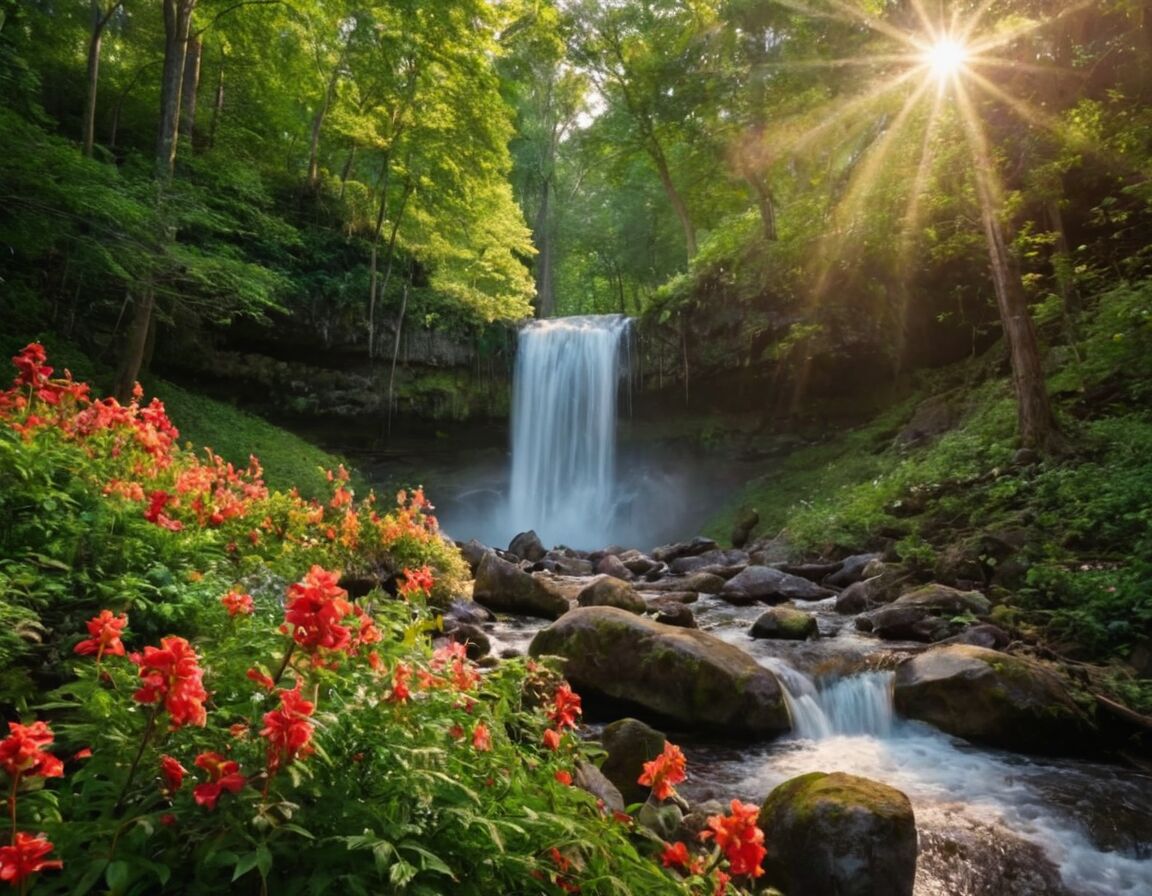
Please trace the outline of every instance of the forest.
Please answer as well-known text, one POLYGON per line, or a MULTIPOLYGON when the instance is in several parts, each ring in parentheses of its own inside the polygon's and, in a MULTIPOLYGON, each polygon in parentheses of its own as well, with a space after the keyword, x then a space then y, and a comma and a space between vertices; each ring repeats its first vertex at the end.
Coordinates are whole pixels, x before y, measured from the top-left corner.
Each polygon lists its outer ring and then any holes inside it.
MULTIPOLYGON (((906 777, 852 791, 864 803, 910 797, 907 826, 874 834, 885 847, 859 893, 991 896, 1141 892, 1151 868, 1152 665, 1152 1, 1133 0, 0 0, 0 349, 16 370, 0 401, 0 695, 9 833, 0 835, 0 883, 23 893, 773 893, 820 896, 850 851, 832 817, 821 819, 826 865, 797 846, 804 801, 835 763, 836 737, 916 746, 939 767, 966 762, 918 724, 979 745, 977 777, 1016 774, 997 750, 1060 756, 1035 774, 1041 815, 1062 820, 1072 792, 1096 791, 1098 807, 1036 834, 1007 797, 994 835, 937 828, 938 788, 906 777), (481 459, 505 456, 525 323, 584 315, 628 316, 627 448, 636 456, 687 458, 703 501, 676 517, 673 544, 478 544, 433 513, 481 459), (948 690, 925 690, 935 656, 996 679, 974 708, 948 690), (836 711, 882 702, 880 727, 841 728, 836 711), (814 743, 805 766, 784 758, 793 737, 814 743), (630 681, 598 680, 598 650, 630 681), (749 627, 753 661, 727 654, 749 627), (457 471, 435 465, 449 441, 457 471)), ((848 769, 860 782, 892 772, 884 764, 848 769)))

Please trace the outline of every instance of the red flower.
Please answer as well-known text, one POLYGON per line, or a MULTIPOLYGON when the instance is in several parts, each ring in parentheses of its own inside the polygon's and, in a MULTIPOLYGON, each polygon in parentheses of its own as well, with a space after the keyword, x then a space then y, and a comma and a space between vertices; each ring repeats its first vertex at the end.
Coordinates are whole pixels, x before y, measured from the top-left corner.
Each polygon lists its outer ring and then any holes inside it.
POLYGON ((208 751, 196 756, 195 765, 209 773, 209 781, 195 785, 193 795, 196 802, 210 810, 214 809, 222 792, 226 790, 232 793, 240 792, 247 780, 239 773, 239 766, 237 762, 225 758, 214 752, 208 751))
POLYGON ((254 606, 253 599, 249 594, 236 591, 237 590, 231 590, 220 598, 220 602, 226 609, 230 617, 234 617, 238 615, 250 615, 254 613, 254 606))
POLYGON ((174 497, 165 491, 161 490, 154 490, 149 497, 149 507, 144 514, 145 519, 171 531, 181 531, 184 523, 172 519, 163 513, 164 508, 170 503, 175 501, 174 497))
POLYGON ((346 650, 351 640, 349 629, 339 623, 352 612, 352 606, 347 600, 347 592, 338 586, 338 574, 327 571, 315 564, 301 582, 291 585, 288 590, 289 603, 285 615, 286 622, 294 626, 293 636, 297 643, 311 651, 321 648, 332 650, 346 650))
POLYGON ((560 746, 562 734, 554 729, 547 729, 544 733, 542 740, 544 746, 553 751, 557 750, 560 746))
POLYGON ((172 793, 178 791, 181 787, 187 770, 182 765, 179 761, 168 755, 161 755, 161 773, 164 779, 167 790, 172 793))
POLYGON ((34 836, 24 832, 15 832, 12 845, 0 847, 0 879, 16 886, 31 874, 45 870, 62 868, 62 862, 58 860, 45 861, 44 857, 53 849, 53 844, 42 834, 34 836))
POLYGON ((667 741, 661 755, 643 765, 643 772, 638 779, 639 784, 651 787, 653 793, 658 800, 667 799, 674 791, 674 785, 686 779, 686 760, 679 747, 667 741))
POLYGON ((472 738, 473 747, 478 751, 489 751, 492 749, 490 732, 486 725, 482 722, 477 722, 473 729, 472 738))
POLYGON ((672 844, 665 843, 665 847, 661 855, 661 860, 664 867, 674 867, 688 870, 692 863, 692 858, 688 852, 686 844, 682 841, 678 841, 672 844))
POLYGON ((576 719, 582 712, 580 696, 574 692, 568 684, 564 683, 558 687, 554 695, 554 702, 553 707, 548 714, 549 719, 560 729, 567 727, 576 728, 576 719))
POLYGON ((30 343, 11 359, 19 372, 14 384, 21 386, 34 386, 38 387, 44 384, 52 374, 53 368, 45 365, 46 357, 46 351, 40 343, 30 343))
POLYGON ((90 638, 80 642, 74 647, 74 652, 81 655, 87 655, 95 653, 97 662, 106 654, 122 656, 126 654, 121 638, 122 631, 127 624, 127 615, 114 616, 110 610, 103 609, 98 616, 90 620, 86 624, 90 638))
POLYGON ((760 864, 767 851, 762 845, 764 837, 763 831, 757 826, 759 808, 753 804, 744 804, 734 798, 731 802, 731 814, 727 816, 712 816, 707 819, 708 829, 700 832, 700 840, 706 840, 714 837, 716 843, 724 852, 729 862, 731 872, 735 875, 747 874, 754 878, 764 874, 760 864))
POLYGON ((728 892, 728 885, 731 879, 728 874, 721 870, 715 871, 715 878, 716 884, 712 896, 725 896, 728 892))
POLYGON ((412 668, 405 663, 401 662, 397 664, 393 673, 393 677, 391 693, 388 699, 393 702, 397 702, 401 703, 406 702, 410 699, 410 691, 408 685, 412 675, 412 668))
POLYGON ((246 670, 246 677, 259 685, 269 691, 275 687, 275 683, 271 677, 258 668, 253 667, 246 670))
POLYGON ((0 765, 10 777, 55 777, 63 775, 63 762, 42 749, 52 743, 54 738, 52 731, 44 721, 37 721, 27 725, 9 721, 10 735, 0 742, 0 765))
POLYGON ((299 683, 293 691, 283 690, 279 692, 281 707, 263 715, 265 726, 259 733, 269 741, 267 763, 268 771, 272 773, 307 751, 314 727, 308 719, 314 711, 314 703, 303 699, 299 683))
POLYGON ((157 703, 162 701, 169 714, 172 728, 176 729, 188 724, 203 726, 206 720, 206 711, 203 703, 209 697, 202 683, 203 670, 199 667, 197 654, 185 639, 175 636, 161 638, 161 648, 146 646, 142 657, 132 658, 138 663, 144 684, 132 697, 139 703, 157 703))
POLYGON ((573 783, 573 777, 569 771, 561 769, 554 772, 554 777, 556 781, 570 787, 573 783))

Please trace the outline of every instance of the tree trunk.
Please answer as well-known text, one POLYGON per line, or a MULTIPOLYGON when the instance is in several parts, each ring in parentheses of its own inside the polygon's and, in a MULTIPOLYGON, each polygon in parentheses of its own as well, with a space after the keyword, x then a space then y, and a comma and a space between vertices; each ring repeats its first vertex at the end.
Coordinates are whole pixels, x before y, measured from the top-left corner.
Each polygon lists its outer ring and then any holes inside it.
POLYGON ((656 166, 663 187, 683 230, 687 257, 689 261, 697 254, 697 242, 695 229, 686 205, 674 183, 665 157, 659 144, 653 138, 648 141, 649 154, 656 166))
MULTIPOLYGON (((414 189, 412 182, 407 181, 393 222, 385 255, 386 261, 384 272, 379 289, 377 291, 377 254, 376 249, 382 228, 383 216, 379 219, 371 257, 370 286, 369 334, 371 341, 373 329, 372 319, 377 301, 378 295, 385 295, 390 280, 395 258, 395 249, 400 224, 408 201, 414 189)), ((369 359, 376 355, 374 345, 370 340, 369 349, 369 359)), ((383 211, 385 200, 382 196, 381 205, 383 211)))
POLYGON ((390 157, 386 155, 379 180, 381 184, 378 211, 373 231, 373 236, 370 253, 370 268, 369 301, 367 319, 367 347, 368 357, 371 362, 375 354, 375 311, 378 298, 378 251, 384 221, 387 215, 389 185, 390 181, 390 157))
POLYGON ((113 0, 106 12, 102 10, 99 0, 92 0, 92 30, 89 41, 87 63, 87 86, 82 135, 83 153, 86 157, 91 157, 94 146, 95 115, 99 76, 103 32, 112 16, 121 4, 122 0, 113 0))
POLYGON ((551 178, 544 178, 542 182, 541 203, 536 218, 535 239, 538 256, 536 268, 536 316, 540 319, 552 317, 555 312, 551 199, 551 178))
POLYGON ((195 122, 202 53, 202 41, 197 37, 192 37, 188 40, 182 80, 179 134, 188 140, 190 147, 195 143, 195 122))
POLYGON ((401 342, 402 328, 404 321, 412 280, 411 271, 409 277, 405 283, 402 295, 402 302, 397 321, 394 342, 388 390, 388 406, 387 431, 390 436, 393 411, 395 375, 401 342))
POLYGON ((151 280, 142 284, 140 292, 133 301, 133 312, 114 387, 114 395, 123 404, 130 401, 135 384, 138 380, 148 343, 156 294, 151 280))
POLYGON ((214 96, 212 114, 206 143, 208 149, 214 148, 218 126, 223 113, 225 92, 224 85, 224 78, 226 55, 222 48, 220 62, 217 75, 217 81, 214 96))
POLYGON ((1007 245, 999 217, 999 207, 985 171, 977 171, 976 178, 981 208, 981 216, 990 256, 990 267, 1000 317, 1010 356, 1013 384, 1017 404, 1018 438, 1022 447, 1043 451, 1054 450, 1062 440, 1050 404, 1043 372, 1036 330, 1028 308, 1015 258, 1007 245))
POLYGON ((333 69, 319 106, 313 118, 311 128, 307 185, 310 190, 314 190, 318 184, 319 154, 320 138, 323 124, 334 97, 343 64, 344 57, 343 52, 333 69))
POLYGON ((181 97, 189 36, 192 16, 197 0, 165 0, 163 5, 165 34, 164 58, 161 91, 160 123, 156 147, 156 168, 158 177, 163 180, 169 179, 173 173, 179 134, 181 97))

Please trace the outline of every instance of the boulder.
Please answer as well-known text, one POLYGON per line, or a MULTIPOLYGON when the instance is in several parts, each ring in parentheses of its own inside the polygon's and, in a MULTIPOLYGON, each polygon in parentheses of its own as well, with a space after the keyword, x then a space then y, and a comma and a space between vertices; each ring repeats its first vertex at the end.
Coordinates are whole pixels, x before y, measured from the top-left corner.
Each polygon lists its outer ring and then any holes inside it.
POLYGON ((917 858, 917 836, 912 806, 905 794, 884 784, 849 774, 814 772, 781 783, 767 796, 757 821, 765 833, 764 881, 797 896, 832 894, 839 896, 912 896, 917 858))
POLYGON ((784 536, 779 536, 769 539, 761 539, 743 547, 749 555, 751 563, 759 565, 788 562, 793 554, 793 548, 784 536))
POLYGON ((842 569, 842 561, 833 561, 835 562, 821 563, 780 564, 776 567, 782 571, 818 583, 822 582, 825 578, 836 573, 842 569))
POLYGON ((752 532, 759 523, 760 519, 758 509, 743 509, 736 518, 730 538, 733 548, 743 548, 748 541, 752 532))
POLYGON ((626 568, 636 576, 644 576, 663 567, 663 563, 655 560, 634 550, 621 554, 618 558, 626 568))
POLYGON ((508 547, 508 552, 520 558, 533 563, 542 559, 547 552, 534 529, 529 531, 520 533, 513 538, 508 547))
POLYGON ((634 613, 643 613, 647 608, 647 604, 628 583, 607 575, 598 577, 582 589, 577 596, 577 603, 582 607, 605 606, 616 607, 634 613))
POLYGON ((719 546, 713 539, 697 536, 690 541, 661 546, 652 551, 651 557, 655 560, 667 563, 682 557, 698 555, 715 549, 719 546))
POLYGON ((827 576, 822 582, 825 586, 837 588, 845 588, 857 582, 861 581, 864 571, 870 562, 874 560, 879 560, 880 555, 872 553, 847 556, 842 562, 839 570, 827 576))
POLYGON ((872 579, 855 582, 847 587, 837 596, 835 608, 838 613, 852 615, 864 612, 872 605, 870 583, 872 579))
POLYGON ((474 575, 479 564, 484 555, 493 551, 490 547, 484 545, 475 539, 472 539, 467 542, 457 542, 457 545, 463 557, 470 569, 471 574, 474 575))
POLYGON ((951 734, 988 745, 1024 751, 1053 753, 1074 751, 1093 730, 1090 720, 1074 701, 1061 678, 1046 667, 1026 659, 975 646, 956 644, 933 648, 907 660, 897 668, 894 686, 895 707, 903 716, 929 723, 951 734))
POLYGON ((698 572, 682 578, 669 578, 647 583, 642 588, 647 591, 691 592, 709 594, 719 593, 725 586, 725 579, 710 573, 698 572))
POLYGON ((590 561, 585 559, 573 557, 565 557, 555 561, 552 570, 557 574, 571 576, 591 576, 594 572, 594 564, 590 561))
POLYGON ((728 581, 719 592, 720 597, 732 603, 743 604, 756 602, 775 603, 791 600, 817 600, 834 596, 835 592, 802 578, 768 566, 750 566, 728 581))
POLYGON ((491 650, 491 642, 486 633, 478 627, 470 624, 459 623, 450 627, 446 627, 445 634, 448 640, 465 645, 468 658, 476 661, 489 654, 491 650))
POLYGON ((685 604, 674 600, 665 599, 648 604, 649 610, 656 610, 655 621, 662 624, 687 628, 698 628, 694 612, 685 604))
POLYGON ((998 626, 986 623, 971 626, 960 633, 941 642, 943 644, 964 644, 996 650, 1001 650, 1009 645, 1011 638, 1008 633, 998 626))
POLYGON ((622 561, 615 555, 611 554, 606 554, 595 563, 594 570, 597 574, 608 575, 621 580, 628 581, 634 579, 634 573, 626 567, 622 561))
POLYGON ((987 616, 991 609, 990 601, 979 592, 958 590, 941 584, 930 584, 903 595, 890 604, 857 619, 857 627, 865 631, 871 631, 882 638, 892 640, 915 640, 929 642, 940 641, 957 634, 967 627, 974 617, 987 616))
POLYGON ((597 798, 607 812, 623 812, 625 808, 625 803, 619 788, 609 780, 600 769, 588 762, 580 761, 576 765, 576 773, 574 777, 574 784, 597 798))
POLYGON ((495 617, 491 611, 482 605, 472 600, 458 599, 452 601, 444 611, 444 625, 446 629, 452 624, 467 624, 477 626, 494 621, 495 617))
POLYGON ((771 737, 791 729, 780 686, 774 675, 742 650, 712 635, 697 630, 670 626, 612 607, 588 607, 573 610, 537 634, 529 647, 530 656, 555 655, 565 658, 563 673, 581 695, 598 695, 621 701, 686 725, 736 735, 771 737))
POLYGON ((569 600, 548 585, 544 579, 529 574, 493 553, 484 556, 477 570, 473 590, 474 600, 493 611, 526 615, 556 620, 570 609, 569 600))
POLYGON ((666 741, 665 735, 641 721, 633 718, 624 718, 611 723, 604 728, 600 739, 607 755, 601 766, 601 771, 620 792, 626 804, 642 802, 647 799, 650 789, 637 783, 643 771, 643 764, 659 756, 663 751, 666 741))
POLYGON ((727 569, 736 567, 736 572, 748 565, 748 556, 744 551, 734 550, 715 550, 692 556, 682 557, 672 561, 669 565, 670 570, 676 574, 685 574, 708 568, 727 569))
POLYGON ((773 607, 761 615, 755 622, 750 631, 751 638, 760 639, 806 640, 819 636, 817 622, 814 616, 798 609, 783 607, 773 607))

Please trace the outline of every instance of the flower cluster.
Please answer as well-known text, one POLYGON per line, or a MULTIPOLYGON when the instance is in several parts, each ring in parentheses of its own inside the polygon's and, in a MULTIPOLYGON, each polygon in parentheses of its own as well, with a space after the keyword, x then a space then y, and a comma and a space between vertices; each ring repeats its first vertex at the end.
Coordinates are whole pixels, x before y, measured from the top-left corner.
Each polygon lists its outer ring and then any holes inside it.
POLYGON ((204 726, 206 719, 204 701, 208 699, 208 694, 202 683, 203 674, 197 654, 186 639, 175 636, 162 637, 160 647, 146 646, 142 656, 131 656, 132 660, 137 663, 143 684, 132 696, 139 703, 162 705, 168 711, 171 728, 177 729, 186 725, 204 726))
MULTIPOLYGON (((9 721, 9 736, 0 741, 0 766, 9 777, 9 810, 14 825, 16 820, 17 794, 21 783, 31 778, 46 778, 63 776, 63 764, 58 758, 45 750, 54 740, 53 732, 44 721, 36 721, 27 725, 9 721)), ((33 835, 14 829, 11 844, 0 848, 0 879, 14 885, 20 885, 28 875, 44 870, 61 868, 62 862, 43 858, 55 847, 43 834, 33 835)))
POLYGON ((700 833, 700 840, 713 839, 723 852, 729 863, 731 873, 735 875, 748 875, 754 878, 763 874, 761 863, 766 853, 763 843, 764 835, 757 823, 759 810, 757 806, 734 799, 730 803, 731 814, 711 816, 707 820, 707 829, 700 833))
POLYGON ((96 654, 96 661, 100 662, 104 655, 122 656, 126 654, 121 638, 123 630, 127 624, 127 614, 116 616, 106 609, 96 617, 86 623, 90 637, 78 643, 73 650, 78 655, 96 654))
POLYGON ((295 689, 279 691, 280 707, 264 714, 264 727, 259 733, 268 740, 267 767, 270 776, 298 756, 307 755, 314 727, 310 719, 314 711, 315 704, 302 698, 299 682, 295 689))
POLYGON ((686 759, 679 747, 670 742, 666 742, 662 753, 654 759, 643 764, 643 771, 638 780, 639 784, 650 787, 654 798, 658 800, 666 799, 675 793, 674 785, 686 780, 686 759))

